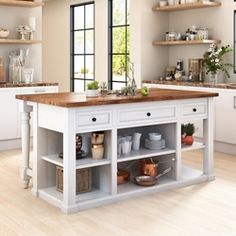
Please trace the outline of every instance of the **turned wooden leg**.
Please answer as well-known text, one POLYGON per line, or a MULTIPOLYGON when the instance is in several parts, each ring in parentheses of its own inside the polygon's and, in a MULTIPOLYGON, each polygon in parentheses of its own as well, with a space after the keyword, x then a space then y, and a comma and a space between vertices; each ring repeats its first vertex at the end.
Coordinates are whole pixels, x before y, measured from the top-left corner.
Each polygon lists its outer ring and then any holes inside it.
POLYGON ((21 115, 21 123, 22 141, 22 166, 20 172, 22 183, 24 188, 28 188, 31 176, 29 176, 28 171, 30 169, 29 165, 30 155, 30 112, 22 112, 21 115))

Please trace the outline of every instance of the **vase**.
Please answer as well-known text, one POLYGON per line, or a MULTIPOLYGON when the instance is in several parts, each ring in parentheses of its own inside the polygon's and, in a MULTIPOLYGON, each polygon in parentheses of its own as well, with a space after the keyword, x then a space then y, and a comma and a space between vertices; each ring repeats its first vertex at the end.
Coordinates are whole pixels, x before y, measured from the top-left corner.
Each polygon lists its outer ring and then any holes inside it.
POLYGON ((210 72, 209 77, 209 81, 212 86, 215 86, 217 82, 217 77, 218 77, 216 72, 210 72))

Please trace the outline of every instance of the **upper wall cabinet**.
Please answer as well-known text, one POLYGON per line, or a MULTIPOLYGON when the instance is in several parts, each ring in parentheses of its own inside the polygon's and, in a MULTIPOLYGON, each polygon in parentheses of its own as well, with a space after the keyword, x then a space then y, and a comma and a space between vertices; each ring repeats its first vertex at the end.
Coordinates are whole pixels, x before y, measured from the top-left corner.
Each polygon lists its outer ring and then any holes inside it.
POLYGON ((42 6, 45 4, 41 2, 29 1, 25 1, 21 0, 23 1, 17 0, 0 0, 0 6, 9 6, 24 7, 29 7, 29 8, 42 6))
POLYGON ((202 1, 204 2, 189 3, 176 5, 170 6, 165 6, 161 7, 159 6, 153 7, 153 11, 164 11, 168 12, 175 11, 187 10, 203 8, 216 7, 222 6, 220 2, 214 2, 202 1))

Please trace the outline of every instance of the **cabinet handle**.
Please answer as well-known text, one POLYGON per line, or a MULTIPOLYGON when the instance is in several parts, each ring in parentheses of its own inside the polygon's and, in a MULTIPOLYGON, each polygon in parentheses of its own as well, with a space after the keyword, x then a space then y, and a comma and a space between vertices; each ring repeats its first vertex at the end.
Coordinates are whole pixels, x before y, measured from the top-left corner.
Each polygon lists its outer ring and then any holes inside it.
POLYGON ((234 96, 234 109, 236 109, 236 96, 234 96))
POLYGON ((38 89, 40 90, 34 90, 34 93, 43 93, 47 92, 43 89, 38 89))
POLYGON ((197 112, 197 109, 195 108, 193 108, 193 112, 197 112))
POLYGON ((151 115, 150 111, 149 113, 148 111, 147 116, 150 117, 151 115))
POLYGON ((92 122, 96 122, 97 119, 94 117, 92 118, 92 122))

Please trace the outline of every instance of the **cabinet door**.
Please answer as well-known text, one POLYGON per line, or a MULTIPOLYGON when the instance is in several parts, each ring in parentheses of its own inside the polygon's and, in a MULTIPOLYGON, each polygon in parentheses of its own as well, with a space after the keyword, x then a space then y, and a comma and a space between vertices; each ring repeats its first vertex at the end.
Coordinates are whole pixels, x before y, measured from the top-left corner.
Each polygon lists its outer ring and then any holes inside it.
POLYGON ((215 136, 215 140, 222 142, 234 144, 236 144, 236 96, 236 92, 233 92, 227 91, 225 92, 221 92, 220 91, 219 96, 216 100, 216 105, 215 110, 216 108, 216 114, 215 118, 216 120, 215 125, 216 123, 215 136))
POLYGON ((19 120, 18 117, 19 117, 18 110, 18 103, 16 99, 15 98, 16 90, 6 90, 6 92, 3 88, 0 92, 0 108, 1 112, 0 119, 0 140, 6 140, 19 138, 18 125, 19 120))

